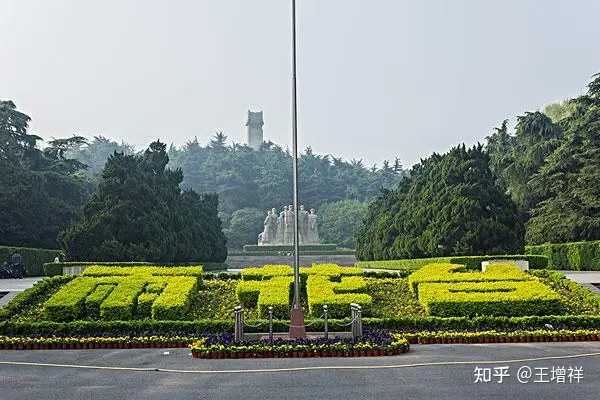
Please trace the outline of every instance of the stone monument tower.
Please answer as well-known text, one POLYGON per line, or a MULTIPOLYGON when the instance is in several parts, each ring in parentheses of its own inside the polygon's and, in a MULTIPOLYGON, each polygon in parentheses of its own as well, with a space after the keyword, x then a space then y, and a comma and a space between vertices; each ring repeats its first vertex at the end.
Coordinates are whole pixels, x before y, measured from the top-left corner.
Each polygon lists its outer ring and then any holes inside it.
POLYGON ((247 129, 247 145, 255 150, 259 150, 263 142, 263 130, 262 128, 264 124, 262 111, 257 112, 253 112, 248 109, 248 118, 246 123, 247 129))

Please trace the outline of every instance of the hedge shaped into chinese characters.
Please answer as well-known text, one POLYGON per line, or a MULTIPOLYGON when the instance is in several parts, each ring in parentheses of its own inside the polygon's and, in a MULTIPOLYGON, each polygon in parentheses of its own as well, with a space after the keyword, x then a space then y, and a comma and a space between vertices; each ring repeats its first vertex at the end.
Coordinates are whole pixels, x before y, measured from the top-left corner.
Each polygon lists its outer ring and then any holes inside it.
POLYGON ((83 275, 71 281, 54 294, 44 305, 44 314, 47 319, 57 321, 69 321, 78 319, 95 318, 106 320, 128 320, 146 318, 161 320, 176 320, 185 319, 192 299, 197 290, 202 274, 202 267, 108 267, 95 266, 87 268, 83 275))
POLYGON ((564 310, 564 306, 559 295, 534 277, 518 269, 514 264, 492 264, 485 273, 480 272, 466 271, 463 266, 452 264, 431 264, 412 274, 409 278, 411 290, 415 293, 429 315, 445 317, 505 316, 544 315, 561 314, 564 310))

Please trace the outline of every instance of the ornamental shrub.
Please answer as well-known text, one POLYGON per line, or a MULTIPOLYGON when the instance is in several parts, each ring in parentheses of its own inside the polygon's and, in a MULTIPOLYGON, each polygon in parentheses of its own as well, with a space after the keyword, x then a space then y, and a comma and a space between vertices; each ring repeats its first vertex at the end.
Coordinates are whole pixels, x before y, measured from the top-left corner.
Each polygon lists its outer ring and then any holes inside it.
POLYGON ((422 283, 445 282, 480 282, 503 281, 524 281, 532 279, 530 275, 522 271, 516 266, 512 264, 493 264, 489 265, 485 273, 468 271, 463 265, 453 264, 430 264, 411 274, 408 279, 411 290, 417 294, 422 283))
POLYGON ((23 258, 23 262, 25 266, 26 276, 38 276, 43 275, 43 264, 54 260, 58 256, 62 256, 62 251, 58 250, 54 250, 34 248, 20 247, 0 246, 0 264, 7 260, 15 252, 20 254, 23 258))
POLYGON ((133 319, 135 312, 137 298, 142 292, 146 284, 146 280, 137 276, 133 276, 126 279, 122 279, 122 282, 114 288, 112 292, 100 306, 100 315, 103 320, 128 320, 133 319))
POLYGON ((342 277, 340 282, 333 282, 330 277, 322 275, 309 275, 306 283, 309 310, 309 314, 313 316, 318 316, 322 314, 324 305, 328 305, 328 313, 331 318, 342 318, 350 315, 350 304, 355 303, 360 305, 364 316, 369 315, 372 303, 372 297, 364 293, 356 293, 356 291, 360 291, 365 289, 366 285, 363 277, 342 277), (361 285, 360 279, 363 281, 361 285), (341 287, 340 291, 337 287, 341 287))
POLYGON ((58 321, 67 321, 85 317, 85 298, 96 288, 97 284, 93 279, 83 278, 78 278, 71 281, 64 286, 47 301, 44 306, 44 314, 47 319, 58 321))
POLYGON ((193 277, 177 276, 169 279, 166 287, 154 302, 152 306, 152 319, 177 320, 185 319, 191 303, 193 293, 197 293, 197 279, 193 277))
POLYGON ((288 318, 290 309, 290 298, 293 287, 293 278, 290 276, 277 276, 269 279, 261 280, 250 280, 240 281, 236 288, 236 294, 238 299, 244 307, 251 308, 258 307, 258 312, 261 317, 266 317, 268 314, 268 307, 273 307, 273 314, 275 318, 288 318))
POLYGON ((29 307, 38 303, 44 299, 47 298, 48 294, 53 292, 73 279, 73 276, 58 276, 45 278, 37 282, 31 287, 18 294, 7 304, 3 307, 0 308, 0 321, 11 318, 29 307))
POLYGON ((107 320, 129 320, 141 315, 159 319, 182 319, 186 317, 192 297, 197 291, 197 286, 202 273, 202 267, 175 267, 171 268, 155 267, 122 267, 90 266, 81 277, 75 279, 69 284, 64 286, 45 303, 45 317, 55 321, 64 321, 88 317, 100 317, 107 320), (137 310, 139 296, 143 293, 152 293, 156 296, 145 294, 142 298, 141 310, 137 310))
POLYGON ((100 266, 88 266, 83 273, 83 276, 92 276, 96 277, 109 276, 123 276, 140 275, 163 276, 190 276, 201 277, 203 272, 202 266, 160 267, 162 266, 142 267, 122 267, 100 266))
POLYGON ((152 306, 154 302, 158 296, 158 294, 153 292, 144 292, 139 295, 137 301, 137 305, 136 312, 137 318, 143 319, 144 318, 150 318, 152 315, 152 306))
POLYGON ((419 300, 430 315, 445 317, 464 316, 471 317, 479 315, 494 316, 554 315, 562 313, 564 309, 560 296, 539 281, 512 282, 508 281, 486 282, 419 283, 419 300))
POLYGON ((548 268, 552 269, 571 270, 600 270, 600 240, 596 241, 590 241, 563 243, 547 243, 539 245, 526 246, 526 253, 546 256, 548 259, 548 268))
POLYGON ((529 254, 524 255, 466 256, 438 257, 409 259, 368 261, 362 261, 355 263, 358 268, 379 269, 386 269, 401 270, 406 277, 411 273, 428 264, 437 263, 443 263, 460 264, 469 269, 480 269, 482 261, 488 261, 497 259, 510 260, 525 260, 529 262, 530 269, 540 269, 548 267, 548 259, 545 255, 529 254))
POLYGON ((96 318, 100 316, 100 305, 112 291, 114 289, 114 285, 106 284, 98 285, 93 292, 86 297, 85 302, 86 315, 89 317, 96 318))

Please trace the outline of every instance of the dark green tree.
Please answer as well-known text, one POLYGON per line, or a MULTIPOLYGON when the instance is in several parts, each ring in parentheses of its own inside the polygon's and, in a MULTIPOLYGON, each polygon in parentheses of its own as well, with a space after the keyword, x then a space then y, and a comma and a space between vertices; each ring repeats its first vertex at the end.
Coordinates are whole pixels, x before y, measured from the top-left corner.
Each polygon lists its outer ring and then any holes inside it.
POLYGON ((356 248, 356 236, 367 214, 368 207, 368 203, 355 200, 342 200, 335 202, 325 203, 320 207, 319 212, 318 227, 321 241, 325 243, 334 243, 341 247, 352 248, 356 248))
POLYGON ((357 255, 361 260, 390 259, 473 254, 495 254, 516 252, 522 249, 524 232, 516 206, 497 184, 489 166, 489 158, 480 145, 468 149, 463 145, 454 148, 444 155, 435 154, 413 167, 408 178, 404 179, 396 190, 384 190, 370 206, 363 226, 358 235, 357 244, 357 255))
POLYGON ((258 235, 263 229, 263 223, 267 213, 255 208, 243 208, 232 213, 230 218, 228 227, 224 230, 228 241, 228 247, 232 249, 242 249, 245 244, 257 244, 258 235))
POLYGON ((588 94, 570 101, 570 106, 574 111, 567 117, 561 120, 565 133, 565 138, 560 145, 546 160, 539 173, 530 180, 528 188, 542 199, 531 211, 532 216, 527 225, 526 239, 528 243, 562 242, 600 239, 600 74, 596 74, 589 86, 588 94))
POLYGON ((4 245, 49 248, 58 248, 57 234, 72 221, 89 192, 80 174, 85 165, 76 160, 68 158, 65 154, 66 150, 84 142, 83 138, 77 136, 70 138, 52 140, 43 151, 38 148, 37 144, 42 138, 28 133, 29 116, 17 110, 13 101, 0 101, 0 205, 0 244, 4 245))
POLYGON ((74 224, 68 228, 62 237, 63 248, 68 258, 74 260, 142 261, 165 262, 208 261, 221 262, 226 258, 225 239, 217 213, 218 201, 216 195, 199 195, 191 190, 181 191, 180 186, 184 176, 180 168, 173 170, 166 168, 169 161, 165 144, 156 141, 141 155, 129 155, 115 152, 108 160, 104 168, 99 186, 84 207, 83 216, 74 224))

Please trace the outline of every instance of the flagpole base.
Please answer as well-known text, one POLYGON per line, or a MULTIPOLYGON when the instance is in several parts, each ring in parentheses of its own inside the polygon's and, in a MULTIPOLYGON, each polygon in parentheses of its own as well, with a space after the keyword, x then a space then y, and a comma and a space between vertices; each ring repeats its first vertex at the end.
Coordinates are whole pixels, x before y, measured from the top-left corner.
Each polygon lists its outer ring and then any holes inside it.
POLYGON ((306 332, 304 320, 304 315, 303 311, 301 307, 297 308, 293 307, 291 311, 290 317, 290 321, 289 338, 306 338, 306 332))

